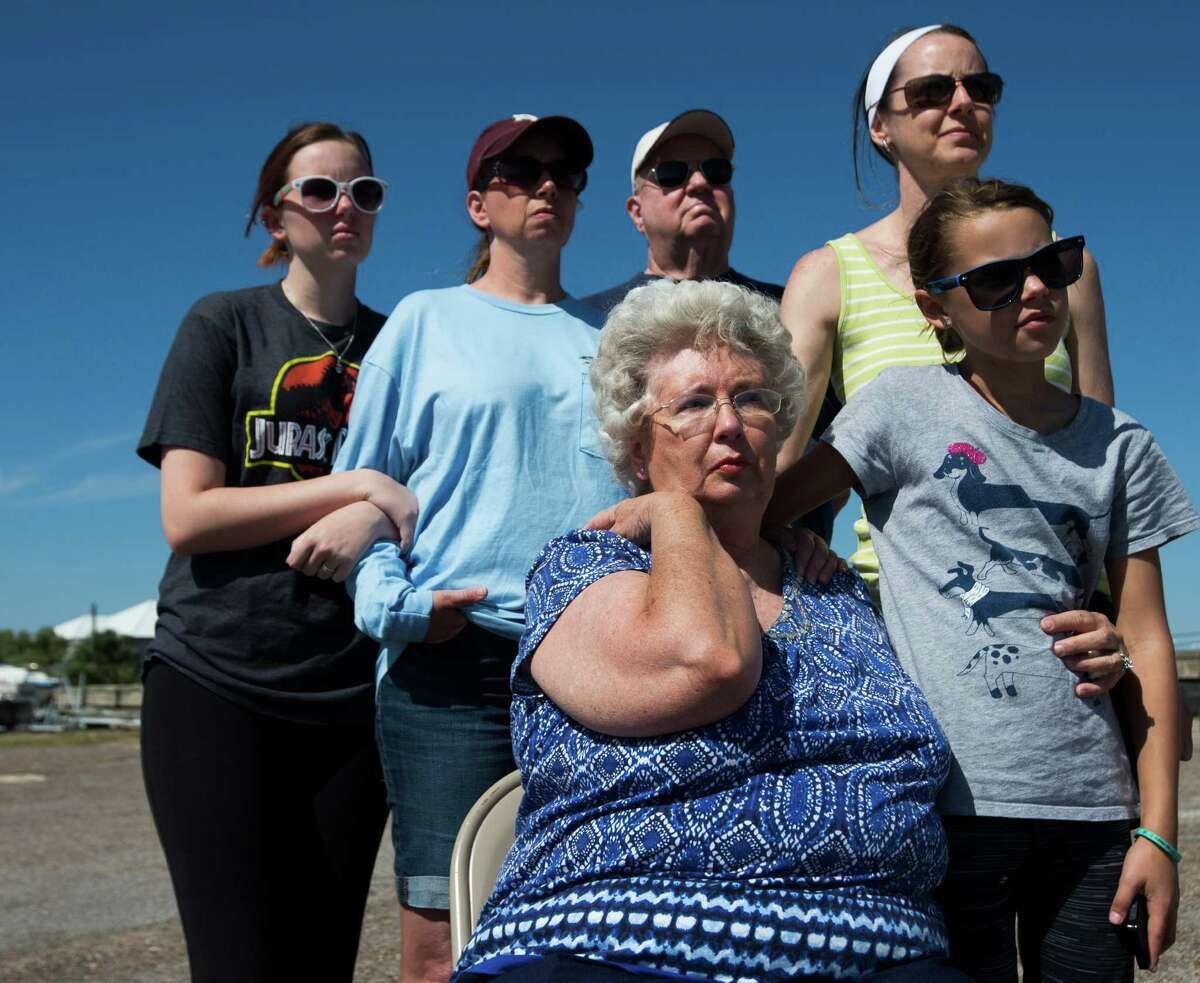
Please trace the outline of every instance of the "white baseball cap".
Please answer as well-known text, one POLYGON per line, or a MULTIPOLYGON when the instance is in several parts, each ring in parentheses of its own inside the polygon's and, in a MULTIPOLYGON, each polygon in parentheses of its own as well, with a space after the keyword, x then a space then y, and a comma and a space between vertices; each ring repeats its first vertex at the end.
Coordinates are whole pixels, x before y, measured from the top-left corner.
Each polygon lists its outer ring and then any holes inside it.
POLYGON ((703 109, 693 109, 680 114, 645 133, 636 144, 631 166, 631 182, 636 189, 637 175, 642 166, 660 144, 673 137, 680 135, 697 135, 708 139, 728 158, 732 161, 734 150, 734 137, 727 123, 716 113, 703 109))

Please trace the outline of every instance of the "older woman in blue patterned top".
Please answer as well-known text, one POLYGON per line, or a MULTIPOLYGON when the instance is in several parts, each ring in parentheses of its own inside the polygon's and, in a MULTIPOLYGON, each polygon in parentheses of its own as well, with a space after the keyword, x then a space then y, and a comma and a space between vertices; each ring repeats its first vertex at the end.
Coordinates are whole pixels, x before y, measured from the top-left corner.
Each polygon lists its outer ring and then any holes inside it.
POLYGON ((550 542, 527 580, 527 625, 513 669, 512 739, 525 791, 513 847, 458 968, 458 980, 623 980, 633 975, 730 981, 885 978, 966 980, 946 965, 942 918, 929 895, 943 875, 947 846, 932 804, 949 766, 948 746, 918 688, 902 671, 860 579, 841 573, 825 588, 798 578, 789 557, 759 535, 774 484, 776 451, 803 408, 803 377, 774 303, 728 283, 664 281, 635 290, 610 314, 591 373, 601 427, 616 472, 636 496, 595 517, 589 528, 550 542))

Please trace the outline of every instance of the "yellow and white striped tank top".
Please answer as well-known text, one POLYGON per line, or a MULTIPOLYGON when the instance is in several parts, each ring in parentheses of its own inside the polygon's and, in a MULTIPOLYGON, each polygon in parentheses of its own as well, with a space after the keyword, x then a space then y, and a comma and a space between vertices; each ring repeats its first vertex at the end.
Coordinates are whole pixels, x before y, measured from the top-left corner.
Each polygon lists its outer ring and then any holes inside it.
MULTIPOLYGON (((831 385, 844 405, 859 389, 886 368, 897 365, 939 364, 947 359, 911 295, 894 288, 855 235, 850 233, 828 243, 837 257, 841 303, 831 371, 831 385)), ((858 539, 857 550, 848 561, 876 591, 879 566, 870 538, 865 515, 861 514, 854 527, 858 539)), ((1070 361, 1062 342, 1045 363, 1046 380, 1070 392, 1072 381, 1070 361)))

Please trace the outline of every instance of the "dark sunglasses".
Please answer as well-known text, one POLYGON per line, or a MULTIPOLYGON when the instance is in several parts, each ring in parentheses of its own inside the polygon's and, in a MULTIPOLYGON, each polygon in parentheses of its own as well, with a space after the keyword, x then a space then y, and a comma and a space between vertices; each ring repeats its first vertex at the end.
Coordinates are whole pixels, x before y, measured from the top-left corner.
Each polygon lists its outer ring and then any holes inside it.
POLYGON ((932 74, 911 79, 902 86, 891 90, 887 94, 903 91, 909 108, 919 110, 944 106, 951 101, 960 80, 969 97, 975 102, 994 106, 1001 100, 1004 83, 999 74, 984 72, 957 77, 945 74, 932 74))
POLYGON ((707 182, 713 186, 727 185, 732 179, 733 163, 729 160, 720 156, 699 161, 668 160, 660 162, 648 170, 648 178, 661 189, 670 190, 683 186, 697 170, 701 172, 707 182))
POLYGON ((576 163, 564 159, 542 161, 530 156, 506 156, 493 159, 481 173, 478 190, 482 190, 493 177, 532 194, 541 185, 544 174, 548 174, 558 189, 581 193, 587 185, 587 174, 585 169, 580 169, 576 163))
POLYGON ((926 284, 925 289, 932 294, 940 294, 960 286, 964 287, 973 305, 982 312, 1002 309, 1017 300, 1022 292, 1028 271, 1032 271, 1046 286, 1055 289, 1065 288, 1079 280, 1083 271, 1084 236, 1076 236, 1058 240, 1026 256, 987 263, 957 275, 939 278, 926 284))
POLYGON ((342 192, 347 194, 355 208, 364 213, 373 214, 381 210, 388 184, 372 176, 363 176, 347 182, 340 182, 330 177, 317 175, 300 177, 283 186, 274 196, 273 203, 276 207, 291 190, 299 191, 299 202, 308 212, 321 213, 334 209, 342 192))

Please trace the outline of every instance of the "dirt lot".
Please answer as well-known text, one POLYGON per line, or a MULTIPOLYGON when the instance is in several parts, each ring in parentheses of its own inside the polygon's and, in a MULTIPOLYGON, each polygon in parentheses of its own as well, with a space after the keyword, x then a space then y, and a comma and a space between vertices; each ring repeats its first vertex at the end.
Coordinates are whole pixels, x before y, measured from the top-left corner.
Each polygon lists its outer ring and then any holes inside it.
MULTIPOLYGON (((0 885, 0 979, 9 983, 176 983, 187 979, 185 951, 167 874, 142 791, 136 735, 87 734, 72 738, 38 735, 0 735, 0 839, 5 857, 0 885)), ((1154 979, 1168 983, 1200 983, 1200 906, 1191 901, 1200 883, 1200 763, 1184 766, 1181 806, 1181 848, 1188 856, 1183 865, 1184 895, 1177 946, 1166 956, 1154 979)), ((356 983, 384 983, 395 979, 397 943, 395 907, 390 882, 391 850, 386 835, 369 900, 356 983)))

